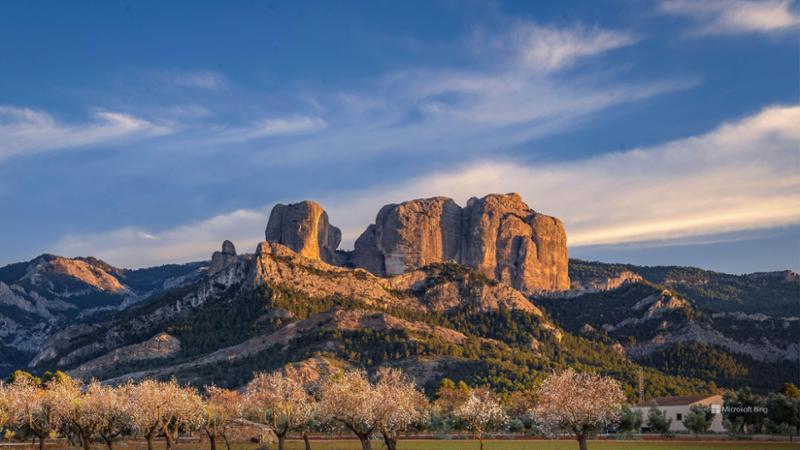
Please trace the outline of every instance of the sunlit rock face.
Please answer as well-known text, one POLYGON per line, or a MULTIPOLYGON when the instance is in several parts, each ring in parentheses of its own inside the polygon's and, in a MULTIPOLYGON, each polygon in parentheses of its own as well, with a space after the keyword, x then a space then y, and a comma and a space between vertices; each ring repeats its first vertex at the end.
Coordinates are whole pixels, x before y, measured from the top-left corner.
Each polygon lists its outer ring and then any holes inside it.
POLYGON ((565 231, 560 219, 538 213, 528 207, 518 194, 491 194, 479 199, 473 197, 463 209, 451 199, 443 197, 416 200, 384 206, 377 215, 376 220, 356 241, 351 263, 380 276, 396 275, 434 262, 453 261, 476 269, 481 273, 525 292, 564 290, 569 289, 568 262, 565 231))
POLYGON ((387 276, 402 274, 409 270, 435 262, 448 261, 458 261, 462 238, 461 233, 461 208, 451 199, 443 197, 436 197, 383 206, 377 216, 375 225, 367 229, 356 242, 353 263, 376 274, 387 276))
POLYGON ((341 231, 329 223, 328 215, 320 205, 311 201, 302 202, 288 205, 278 204, 271 211, 265 235, 267 241, 282 244, 288 247, 304 257, 331 262, 336 261, 336 250, 341 240, 341 231))

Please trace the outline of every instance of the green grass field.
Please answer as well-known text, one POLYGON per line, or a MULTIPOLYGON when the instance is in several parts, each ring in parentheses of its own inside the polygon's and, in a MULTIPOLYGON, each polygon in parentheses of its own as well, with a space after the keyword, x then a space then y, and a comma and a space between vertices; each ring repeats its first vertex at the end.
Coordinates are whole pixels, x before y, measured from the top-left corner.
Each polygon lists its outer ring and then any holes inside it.
MULTIPOLYGON (((604 440, 589 442, 589 450, 740 450, 774 450, 793 449, 800 450, 800 442, 788 442, 730 441, 645 441, 641 440, 619 441, 604 440)), ((578 450, 577 442, 564 440, 485 440, 484 450, 578 450)), ((399 442, 398 449, 405 450, 479 450, 479 442, 474 440, 408 440, 399 442)), ((312 440, 312 450, 361 450, 358 440, 312 440)), ((114 445, 114 450, 145 450, 144 442, 119 442, 114 445)), ((208 450, 208 443, 181 443, 177 450, 208 450)), ((18 443, 9 445, 0 441, 0 449, 9 450, 39 450, 31 446, 18 443)), ((299 440, 288 440, 286 450, 304 450, 303 442, 299 440)), ((232 443, 232 450, 254 450, 260 445, 252 444, 232 443)), ((47 450, 62 450, 70 448, 62 442, 52 441, 47 444, 47 450)), ((372 441, 372 450, 382 450, 386 448, 381 441, 372 441)), ((154 450, 164 450, 163 442, 157 442, 154 450)), ((92 450, 105 450, 104 446, 95 445, 92 450)), ((220 443, 217 450, 225 450, 224 444, 220 443)), ((277 445, 273 444, 268 447, 272 450, 277 449, 277 445)))
MULTIPOLYGON (((673 449, 688 450, 757 450, 800 449, 800 443, 778 442, 706 442, 674 441, 670 442, 658 441, 590 441, 589 450, 669 450, 673 449)), ((578 450, 577 442, 562 440, 556 441, 540 440, 529 441, 484 441, 484 450, 578 450)), ((400 450, 462 450, 479 449, 478 441, 456 440, 408 440, 400 442, 398 446, 400 450)), ((359 441, 339 440, 334 441, 312 441, 312 450, 360 450, 359 441)), ((303 441, 288 441, 287 450, 304 450, 303 441)), ((380 441, 373 441, 373 450, 380 450, 386 448, 380 441)), ((257 446, 254 444, 249 447, 243 446, 235 450, 252 450, 257 446)))

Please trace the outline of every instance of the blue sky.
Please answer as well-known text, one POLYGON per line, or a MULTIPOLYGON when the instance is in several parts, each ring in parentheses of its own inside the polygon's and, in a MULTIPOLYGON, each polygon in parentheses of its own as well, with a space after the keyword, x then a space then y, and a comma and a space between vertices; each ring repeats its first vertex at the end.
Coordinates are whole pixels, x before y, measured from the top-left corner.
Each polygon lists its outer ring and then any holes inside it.
POLYGON ((520 192, 532 208, 564 219, 572 255, 584 258, 650 264, 696 265, 733 273, 800 267, 800 5, 791 1, 664 1, 644 2, 270 2, 3 2, 0 14, 0 264, 29 259, 43 252, 99 256, 116 265, 133 267, 206 258, 225 239, 234 239, 240 251, 251 251, 262 234, 272 204, 314 198, 328 210, 332 222, 343 229, 346 248, 372 220, 382 204, 443 194, 461 201, 491 192, 520 192))

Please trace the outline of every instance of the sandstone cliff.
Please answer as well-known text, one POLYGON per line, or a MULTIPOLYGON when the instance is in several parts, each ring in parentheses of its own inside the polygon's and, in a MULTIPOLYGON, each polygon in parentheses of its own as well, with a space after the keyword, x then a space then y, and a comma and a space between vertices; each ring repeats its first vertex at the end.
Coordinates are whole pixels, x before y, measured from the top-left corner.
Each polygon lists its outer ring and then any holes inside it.
POLYGON ((517 194, 492 194, 479 199, 473 197, 463 209, 451 199, 443 197, 416 200, 384 206, 377 215, 375 224, 369 226, 356 242, 351 262, 377 275, 386 276, 397 275, 434 262, 453 261, 474 268, 485 275, 526 292, 566 290, 569 286, 566 234, 562 223, 556 218, 537 213, 528 207, 517 194))
POLYGON ((302 202, 288 205, 278 204, 271 211, 265 235, 267 241, 283 244, 305 257, 330 262, 334 262, 336 258, 335 252, 341 240, 341 230, 329 224, 328 215, 320 205, 311 201, 302 202))

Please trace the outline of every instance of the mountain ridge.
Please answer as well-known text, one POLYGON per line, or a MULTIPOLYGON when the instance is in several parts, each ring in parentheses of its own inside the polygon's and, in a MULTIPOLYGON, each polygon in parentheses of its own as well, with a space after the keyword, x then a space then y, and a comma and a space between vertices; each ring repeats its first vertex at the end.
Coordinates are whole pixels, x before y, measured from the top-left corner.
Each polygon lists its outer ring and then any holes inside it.
MULTIPOLYGON (((644 372, 651 396, 698 392, 727 387, 748 385, 762 390, 789 379, 800 358, 800 319, 790 314, 800 297, 800 277, 791 271, 734 275, 677 266, 642 266, 568 260, 569 291, 551 283, 548 289, 531 289, 518 278, 550 260, 528 258, 530 246, 559 256, 560 250, 538 245, 534 212, 512 193, 470 200, 468 208, 490 203, 490 221, 474 230, 494 230, 477 239, 494 249, 479 249, 495 269, 461 260, 457 241, 442 234, 450 227, 440 225, 445 209, 461 213, 444 197, 387 205, 378 216, 393 215, 400 239, 389 239, 387 248, 401 248, 399 273, 389 276, 358 266, 355 256, 336 249, 339 235, 322 207, 312 202, 275 206, 265 234, 275 240, 260 242, 252 254, 237 254, 234 243, 226 240, 209 261, 134 270, 119 269, 93 257, 65 258, 49 255, 0 268, 0 322, 30 314, 24 327, 3 326, 0 343, 9 355, 0 371, 29 366, 35 371, 63 369, 77 376, 115 381, 144 376, 175 377, 188 382, 236 386, 257 370, 271 370, 290 364, 310 368, 398 366, 414 374, 428 388, 443 376, 512 391, 536 382, 548 370, 570 367, 618 375, 629 392, 634 392, 640 370, 644 372), (57 319, 48 323, 34 314, 38 307, 57 319), (423 206, 431 202, 442 207, 426 215, 423 206), (789 369, 771 369, 779 361, 789 369), (409 239, 418 232, 430 238, 409 239), (100 295, 102 306, 90 301, 100 295)), ((566 255, 566 240, 553 240, 566 255)), ((383 219, 369 227, 387 227, 383 219)))

